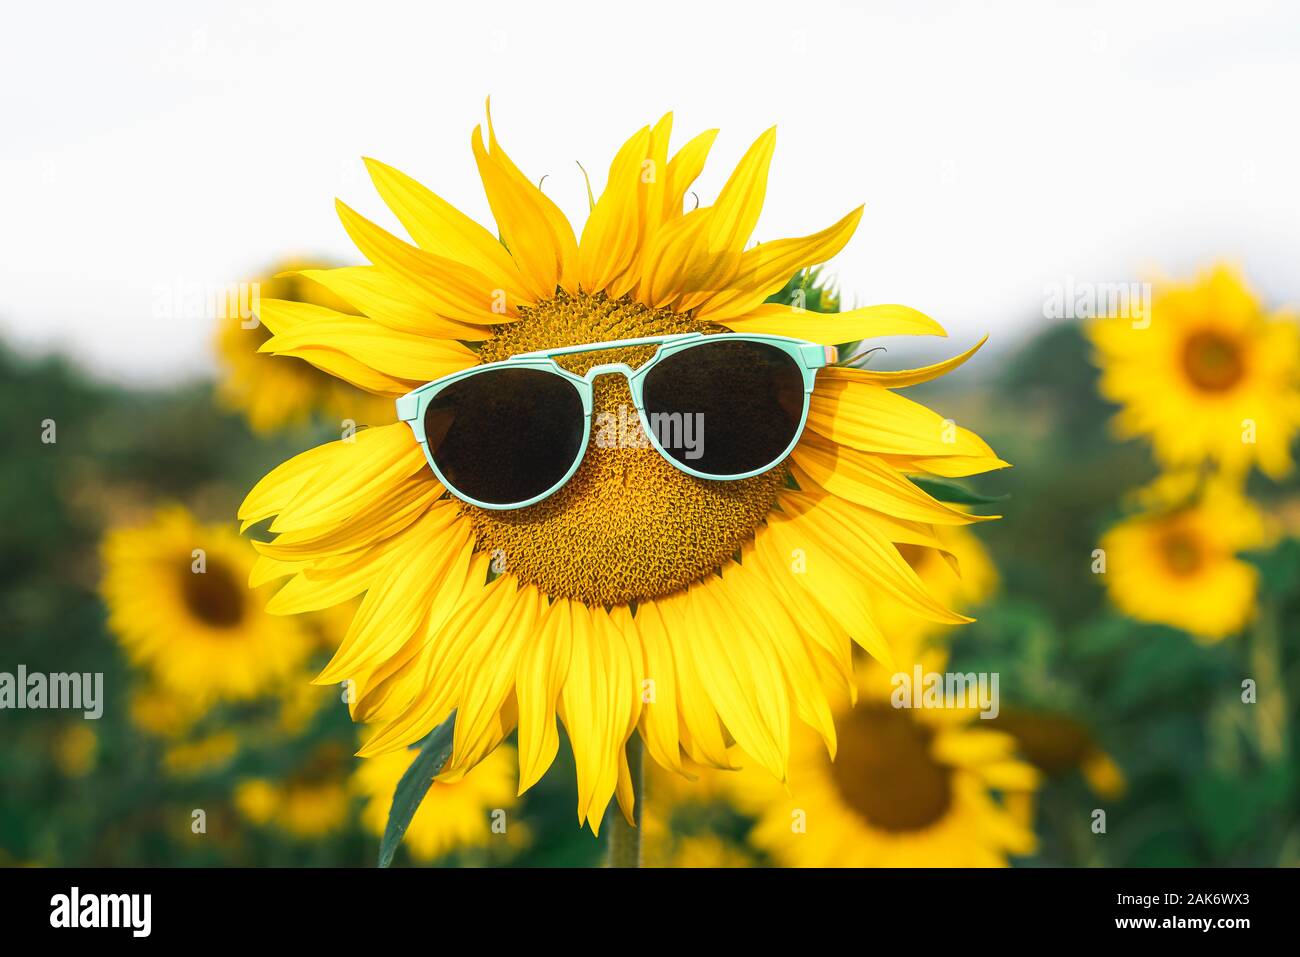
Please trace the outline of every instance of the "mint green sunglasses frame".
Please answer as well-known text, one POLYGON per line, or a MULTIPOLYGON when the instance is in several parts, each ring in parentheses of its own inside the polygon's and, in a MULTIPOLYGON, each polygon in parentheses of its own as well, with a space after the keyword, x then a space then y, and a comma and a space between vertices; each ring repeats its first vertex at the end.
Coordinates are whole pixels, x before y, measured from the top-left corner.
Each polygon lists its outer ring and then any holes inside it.
POLYGON ((490 510, 509 510, 527 507, 545 499, 569 482, 584 458, 590 441, 594 380, 603 374, 624 374, 644 433, 657 452, 678 470, 698 478, 719 481, 733 481, 761 474, 787 458, 804 431, 817 370, 838 361, 836 348, 793 338, 766 334, 726 333, 713 334, 687 333, 576 345, 518 354, 501 361, 487 363, 433 380, 395 400, 398 419, 409 424, 434 474, 450 493, 471 505, 490 510), (655 365, 669 357, 700 345, 720 341, 744 341, 771 345, 792 358, 802 372, 804 387, 803 404, 797 429, 789 445, 775 459, 759 468, 738 475, 716 475, 697 471, 665 452, 643 408, 644 378, 655 365), (436 395, 447 387, 466 378, 502 368, 525 368, 550 372, 569 382, 579 394, 584 414, 584 432, 574 462, 562 478, 540 494, 518 503, 489 503, 478 500, 456 489, 443 475, 433 457, 424 428, 425 411, 436 395), (646 345, 659 345, 654 355, 637 369, 623 363, 597 364, 583 376, 562 368, 553 357, 646 345))

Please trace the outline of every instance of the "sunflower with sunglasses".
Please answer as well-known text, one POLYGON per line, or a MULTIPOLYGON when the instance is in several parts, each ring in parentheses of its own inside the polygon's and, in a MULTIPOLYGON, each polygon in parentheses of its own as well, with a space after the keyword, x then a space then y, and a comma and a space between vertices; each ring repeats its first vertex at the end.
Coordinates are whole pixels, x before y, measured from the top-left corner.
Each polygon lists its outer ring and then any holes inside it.
POLYGON ((924 369, 890 372, 836 366, 835 344, 902 334, 944 335, 937 323, 906 306, 872 306, 829 316, 766 301, 797 272, 832 258, 851 237, 862 209, 810 236, 749 245, 764 198, 775 133, 759 136, 712 204, 684 211, 684 195, 703 167, 716 130, 668 153, 671 115, 635 133, 617 153, 581 234, 503 151, 490 125, 470 143, 496 224, 489 231, 407 176, 376 161, 367 164, 377 189, 413 240, 401 240, 340 203, 342 224, 372 265, 303 272, 352 306, 348 314, 305 303, 262 301, 260 319, 274 333, 264 351, 298 356, 369 392, 394 398, 399 422, 305 452, 272 471, 250 492, 239 513, 246 527, 273 518, 251 581, 289 578, 267 607, 283 615, 319 609, 365 594, 340 648, 317 681, 355 683, 354 718, 379 725, 361 754, 381 754, 414 744, 455 713, 453 751, 439 780, 457 780, 517 730, 521 794, 540 778, 558 754, 557 715, 567 730, 577 765, 578 819, 598 829, 612 796, 632 821, 634 761, 643 747, 664 768, 730 767, 733 742, 779 780, 787 774, 795 718, 835 748, 830 695, 852 687, 852 645, 889 661, 875 606, 882 595, 936 623, 967 621, 932 597, 899 548, 946 550, 935 528, 982 521, 927 494, 908 475, 965 476, 1005 466, 979 437, 894 391, 945 374, 979 348, 924 369), (618 415, 640 428, 635 441, 601 441, 599 423, 618 415))

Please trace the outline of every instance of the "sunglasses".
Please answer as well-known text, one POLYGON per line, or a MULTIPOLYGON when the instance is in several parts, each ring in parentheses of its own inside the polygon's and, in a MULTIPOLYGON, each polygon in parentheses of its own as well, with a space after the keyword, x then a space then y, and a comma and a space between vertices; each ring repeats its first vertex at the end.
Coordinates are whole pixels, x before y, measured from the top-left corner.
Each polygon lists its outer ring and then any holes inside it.
MULTIPOLYGON (((592 436, 593 384, 600 375, 625 375, 644 439, 681 472, 706 480, 737 480, 760 474, 784 460, 802 435, 817 370, 838 360, 835 348, 777 335, 685 333, 580 345, 523 353, 433 380, 396 400, 398 418, 409 424, 438 480, 457 498, 484 509, 517 509, 542 501, 563 486, 578 469, 592 436), (597 364, 582 376, 561 368, 554 357, 636 346, 659 346, 652 357, 635 369, 624 363, 597 364)), ((609 430, 621 441, 627 432, 610 421, 603 423, 597 415, 598 444, 609 430)))

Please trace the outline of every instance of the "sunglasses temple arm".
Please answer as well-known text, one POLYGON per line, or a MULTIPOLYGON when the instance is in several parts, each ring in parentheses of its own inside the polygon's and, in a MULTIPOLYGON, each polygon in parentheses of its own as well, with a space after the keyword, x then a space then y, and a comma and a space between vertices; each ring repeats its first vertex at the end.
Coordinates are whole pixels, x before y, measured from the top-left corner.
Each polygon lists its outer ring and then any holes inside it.
POLYGON ((412 392, 402 396, 395 400, 396 415, 398 420, 409 422, 417 418, 420 388, 412 392))
POLYGON ((813 343, 808 343, 800 346, 801 358, 807 368, 817 369, 837 364, 839 358, 838 348, 834 346, 825 346, 813 343))

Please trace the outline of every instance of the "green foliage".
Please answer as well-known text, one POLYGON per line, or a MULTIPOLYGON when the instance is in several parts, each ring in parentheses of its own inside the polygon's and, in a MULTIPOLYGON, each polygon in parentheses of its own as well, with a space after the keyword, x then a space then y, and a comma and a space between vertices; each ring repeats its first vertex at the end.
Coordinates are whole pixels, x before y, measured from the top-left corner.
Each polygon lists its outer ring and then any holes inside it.
POLYGON ((825 277, 821 266, 795 273, 783 288, 766 299, 767 303, 787 305, 799 305, 808 311, 822 313, 836 313, 840 311, 840 301, 838 293, 825 277))
MULTIPOLYGON (((1099 399, 1088 347, 1075 326, 1057 326, 1000 360, 995 374, 982 380, 959 373, 907 392, 980 433, 1014 468, 967 480, 918 480, 918 485, 942 500, 975 507, 996 505, 1004 519, 977 527, 999 570, 1001 590, 954 636, 953 668, 998 672, 1003 708, 1069 716, 1122 769, 1128 786, 1124 796, 1099 796, 1077 769, 1051 775, 1038 800, 1039 853, 1025 865, 1269 865, 1300 860, 1300 733, 1300 541, 1287 535, 1251 558, 1261 574, 1261 613, 1246 633, 1208 646, 1170 628, 1134 623, 1113 611, 1091 560, 1101 534, 1116 519, 1124 495, 1156 474, 1145 446, 1117 442, 1106 424, 1114 410, 1099 399), (1107 834, 1091 833, 1091 812, 1107 811, 1107 834), (1258 685, 1258 703, 1242 701, 1246 680, 1258 685)), ((361 831, 355 812, 346 827, 325 839, 304 841, 246 823, 234 810, 233 790, 244 777, 282 775, 325 742, 356 748, 356 732, 334 689, 316 719, 294 736, 276 731, 275 711, 264 703, 213 713, 195 733, 236 727, 241 745, 232 763, 184 779, 163 772, 165 746, 130 723, 126 701, 135 678, 109 632, 98 596, 98 542, 105 527, 174 498, 212 521, 231 521, 242 494, 268 469, 296 452, 335 436, 310 428, 270 441, 251 435, 238 418, 216 411, 208 384, 142 393, 93 382, 62 361, 24 362, 0 349, 0 418, 6 442, 0 462, 0 670, 103 671, 108 702, 103 719, 93 723, 98 755, 86 773, 71 773, 50 759, 63 735, 82 721, 60 712, 5 712, 0 740, 0 862, 91 865, 371 865, 381 841, 361 831), (189 833, 193 808, 207 810, 208 834, 189 833), (57 423, 57 443, 40 442, 43 420, 57 423)), ((574 824, 574 768, 567 744, 512 818, 526 822, 532 840, 514 861, 529 866, 592 866, 601 860, 601 845, 574 824)), ((385 861, 410 861, 393 837, 409 820, 450 738, 450 728, 432 734, 396 797, 393 831, 381 846, 385 861)), ((677 815, 681 833, 720 833, 739 843, 748 825, 732 811, 716 808, 677 815)), ((808 310, 837 312, 838 301, 815 273, 796 277, 770 301, 788 302, 802 289, 808 310)), ((1251 487, 1279 515, 1300 501, 1293 482, 1251 487)), ((441 863, 482 863, 467 853, 441 863)))

